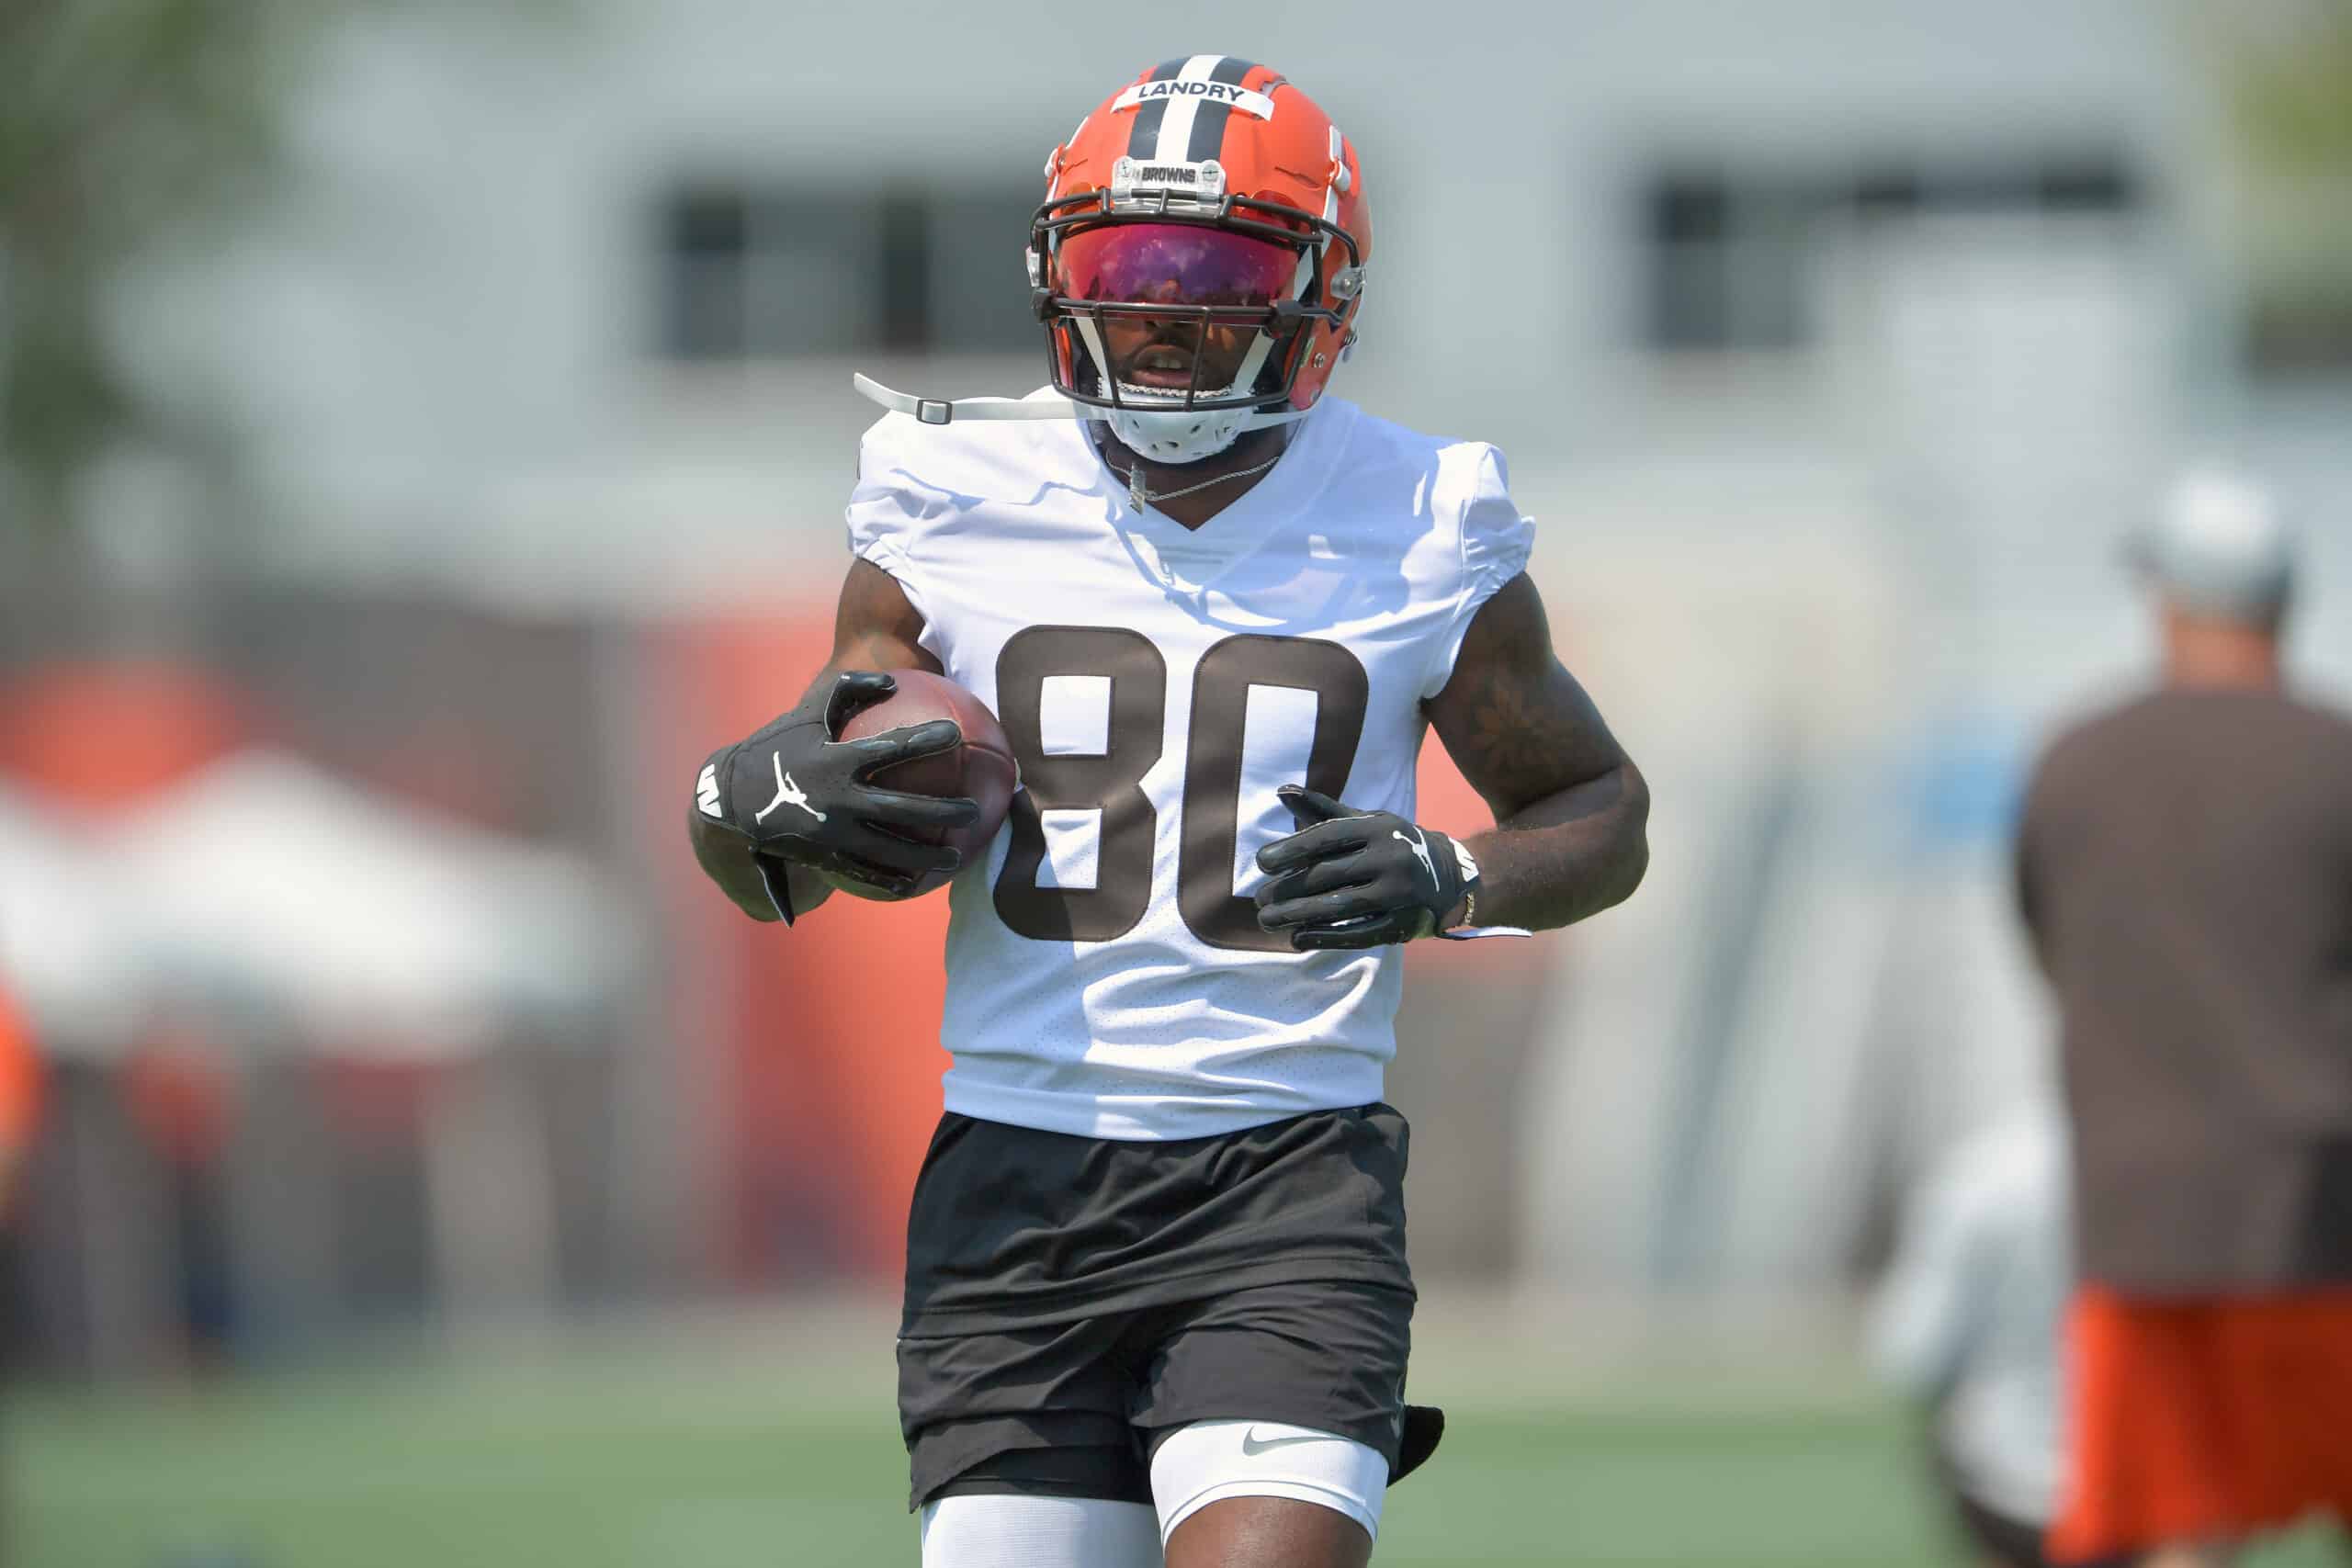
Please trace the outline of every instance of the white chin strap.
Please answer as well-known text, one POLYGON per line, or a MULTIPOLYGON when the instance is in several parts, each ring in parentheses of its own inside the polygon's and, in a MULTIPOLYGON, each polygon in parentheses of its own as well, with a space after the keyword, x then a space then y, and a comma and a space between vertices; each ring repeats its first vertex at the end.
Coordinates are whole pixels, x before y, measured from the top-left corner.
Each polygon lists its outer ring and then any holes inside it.
MULTIPOLYGON (((852 377, 854 390, 887 410, 909 415, 922 423, 944 426, 959 419, 1001 421, 1075 420, 1108 423, 1122 442, 1154 463, 1179 464, 1207 457, 1230 446, 1244 432, 1297 421, 1313 411, 1287 408, 1271 412, 1238 409, 1162 412, 1081 405, 1061 396, 1024 399, 986 397, 963 400, 925 399, 897 391, 859 372, 852 377), (1162 456, 1162 451, 1182 452, 1183 456, 1162 456)), ((1130 390, 1123 385, 1121 397, 1170 396, 1152 389, 1130 390)))

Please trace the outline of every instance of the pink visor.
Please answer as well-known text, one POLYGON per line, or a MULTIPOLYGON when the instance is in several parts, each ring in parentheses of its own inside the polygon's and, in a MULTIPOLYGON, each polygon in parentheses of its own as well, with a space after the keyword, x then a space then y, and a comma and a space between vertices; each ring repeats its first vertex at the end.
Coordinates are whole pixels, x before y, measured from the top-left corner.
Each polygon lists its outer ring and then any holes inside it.
POLYGON ((1209 227, 1184 224, 1114 223, 1080 231, 1062 240, 1057 253, 1064 294, 1076 299, 1117 303, 1263 308, 1291 294, 1298 263, 1297 253, 1284 245, 1209 227))

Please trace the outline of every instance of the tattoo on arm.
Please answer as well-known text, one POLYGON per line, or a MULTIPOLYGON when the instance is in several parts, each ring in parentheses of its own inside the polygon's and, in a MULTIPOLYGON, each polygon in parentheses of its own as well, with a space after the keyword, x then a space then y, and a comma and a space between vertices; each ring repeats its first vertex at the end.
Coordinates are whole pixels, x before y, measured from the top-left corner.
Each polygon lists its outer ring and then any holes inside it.
POLYGON ((1543 603, 1531 581, 1522 576, 1497 593, 1473 621, 1448 685, 1427 707, 1449 753, 1496 814, 1498 827, 1467 840, 1481 865, 1483 887, 1476 914, 1480 923, 1550 928, 1573 922, 1619 902, 1633 891, 1646 866, 1647 787, 1579 683, 1554 657, 1543 603))
MULTIPOLYGON (((1458 674, 1464 713, 1462 721, 1441 727, 1441 735, 1457 763, 1502 820, 1567 784, 1603 773, 1624 760, 1593 704, 1575 679, 1548 657, 1551 670, 1537 674, 1493 661, 1458 674)), ((1446 698, 1454 697, 1454 685, 1448 686, 1446 698)))

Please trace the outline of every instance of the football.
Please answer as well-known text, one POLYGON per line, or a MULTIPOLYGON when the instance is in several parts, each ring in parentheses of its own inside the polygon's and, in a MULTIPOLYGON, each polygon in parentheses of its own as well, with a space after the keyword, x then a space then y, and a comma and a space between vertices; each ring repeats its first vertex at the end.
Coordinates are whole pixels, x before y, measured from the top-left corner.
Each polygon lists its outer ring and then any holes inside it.
MULTIPOLYGON (((852 716, 838 739, 854 740, 941 718, 954 719, 962 729, 962 743, 951 750, 899 763, 872 774, 869 781, 879 787, 934 796, 968 795, 979 803, 979 815, 970 826, 933 835, 930 840, 960 849, 967 864, 983 854, 1003 821, 1018 782, 1018 768, 997 716, 971 692, 950 680, 918 670, 889 671, 898 689, 891 696, 852 716)), ((854 896, 883 901, 922 896, 945 885, 953 874, 936 873, 925 876, 913 890, 902 896, 845 878, 828 876, 833 886, 854 896)))

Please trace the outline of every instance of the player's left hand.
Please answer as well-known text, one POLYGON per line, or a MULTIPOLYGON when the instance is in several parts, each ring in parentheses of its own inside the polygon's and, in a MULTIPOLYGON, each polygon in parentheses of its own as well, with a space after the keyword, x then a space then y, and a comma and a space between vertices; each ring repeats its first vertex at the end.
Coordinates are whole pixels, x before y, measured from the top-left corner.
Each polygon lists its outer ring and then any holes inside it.
POLYGON ((1326 795, 1286 784, 1276 793, 1300 829, 1264 847, 1255 858, 1270 879, 1256 893, 1260 924, 1270 931, 1287 932, 1294 948, 1304 951, 1365 948, 1435 935, 1476 885, 1476 866, 1447 835, 1419 827, 1389 811, 1359 813, 1326 795))

